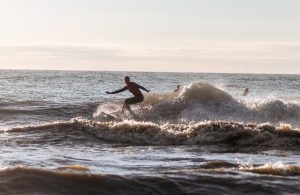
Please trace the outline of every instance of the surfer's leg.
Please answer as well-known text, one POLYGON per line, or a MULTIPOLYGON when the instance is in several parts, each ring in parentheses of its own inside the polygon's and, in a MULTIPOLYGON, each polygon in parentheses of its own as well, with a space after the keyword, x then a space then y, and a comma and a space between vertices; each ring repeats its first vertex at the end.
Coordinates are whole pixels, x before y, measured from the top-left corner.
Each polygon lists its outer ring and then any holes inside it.
POLYGON ((133 98, 129 98, 125 100, 124 104, 129 105, 138 103, 143 101, 145 99, 142 97, 131 97, 133 98))
POLYGON ((123 113, 125 108, 126 109, 132 114, 134 114, 129 105, 138 103, 143 101, 145 99, 142 97, 131 97, 133 98, 129 98, 125 100, 122 110, 123 113))
POLYGON ((129 111, 131 111, 131 110, 129 106, 126 102, 126 100, 123 105, 121 113, 125 113, 124 112, 125 109, 129 111))

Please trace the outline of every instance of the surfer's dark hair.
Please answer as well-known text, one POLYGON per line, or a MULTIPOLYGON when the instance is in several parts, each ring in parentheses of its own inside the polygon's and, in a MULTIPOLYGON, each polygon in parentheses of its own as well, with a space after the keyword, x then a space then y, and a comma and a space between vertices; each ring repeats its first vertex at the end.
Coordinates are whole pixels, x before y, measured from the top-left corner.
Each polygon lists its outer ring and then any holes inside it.
POLYGON ((126 79, 130 80, 130 77, 129 76, 125 76, 125 81, 126 79))

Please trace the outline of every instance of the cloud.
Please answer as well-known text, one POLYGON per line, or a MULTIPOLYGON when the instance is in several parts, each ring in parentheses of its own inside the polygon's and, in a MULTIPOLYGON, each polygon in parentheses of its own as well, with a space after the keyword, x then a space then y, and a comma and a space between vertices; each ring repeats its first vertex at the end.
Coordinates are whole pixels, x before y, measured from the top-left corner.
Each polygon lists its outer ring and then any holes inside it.
POLYGON ((96 59, 106 58, 104 57, 112 58, 116 56, 119 52, 118 50, 114 49, 105 49, 97 48, 82 46, 4 46, 0 47, 0 56, 4 56, 27 57, 48 57, 59 58, 63 57, 70 58, 96 59))
MULTIPOLYGON (((101 70, 135 70, 158 71, 168 70, 175 71, 187 71, 230 72, 237 70, 249 72, 270 71, 270 66, 276 67, 276 71, 280 72, 287 65, 292 66, 299 65, 300 61, 300 43, 267 43, 244 42, 240 43, 195 43, 191 44, 187 43, 179 46, 156 47, 128 46, 121 45, 119 46, 100 46, 96 47, 86 46, 58 45, 5 46, 0 46, 0 58, 2 67, 11 68, 28 68, 32 67, 38 69, 78 69, 101 70)), ((299 68, 295 70, 300 72, 299 68)))
POLYGON ((50 46, 46 45, 34 46, 0 46, 0 56, 28 57, 46 57, 59 58, 92 59, 96 60, 101 59, 112 59, 117 58, 124 59, 128 58, 135 59, 166 58, 178 58, 182 57, 205 58, 225 58, 248 59, 292 59, 299 58, 300 48, 300 43, 223 43, 210 45, 206 43, 204 46, 202 44, 190 46, 172 47, 126 47, 122 46, 108 47, 71 46, 70 45, 64 46, 50 46))

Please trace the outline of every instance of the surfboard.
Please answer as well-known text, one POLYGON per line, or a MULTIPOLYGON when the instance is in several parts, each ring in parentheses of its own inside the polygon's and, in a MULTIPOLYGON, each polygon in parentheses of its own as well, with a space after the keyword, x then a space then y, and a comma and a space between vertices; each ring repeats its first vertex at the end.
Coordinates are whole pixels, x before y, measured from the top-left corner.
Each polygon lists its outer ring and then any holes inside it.
POLYGON ((104 113, 106 112, 101 112, 101 115, 105 117, 106 119, 111 120, 121 120, 121 118, 116 115, 112 114, 104 113))
POLYGON ((121 117, 116 114, 110 113, 111 114, 107 113, 106 113, 102 111, 101 114, 107 117, 107 118, 114 119, 121 119, 121 117))

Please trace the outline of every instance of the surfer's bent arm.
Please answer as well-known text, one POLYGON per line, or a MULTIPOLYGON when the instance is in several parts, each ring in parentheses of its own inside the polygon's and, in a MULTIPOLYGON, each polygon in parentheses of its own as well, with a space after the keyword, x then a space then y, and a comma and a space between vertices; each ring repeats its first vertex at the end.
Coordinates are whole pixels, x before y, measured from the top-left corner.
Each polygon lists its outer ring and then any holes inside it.
POLYGON ((138 85, 137 85, 139 88, 147 92, 151 91, 149 90, 148 90, 142 86, 138 85))
POLYGON ((124 88, 123 86, 123 88, 112 92, 108 92, 108 91, 105 93, 110 94, 114 94, 122 92, 128 89, 126 85, 124 88))

